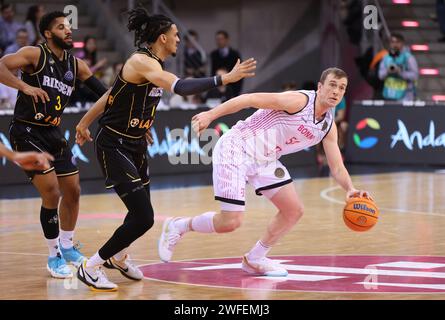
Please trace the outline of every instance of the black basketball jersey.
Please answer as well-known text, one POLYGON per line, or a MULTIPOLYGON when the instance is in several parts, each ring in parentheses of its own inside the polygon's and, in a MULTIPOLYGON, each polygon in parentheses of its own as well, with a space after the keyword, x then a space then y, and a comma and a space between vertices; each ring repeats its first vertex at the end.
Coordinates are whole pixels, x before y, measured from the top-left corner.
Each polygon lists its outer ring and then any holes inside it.
POLYGON ((32 73, 22 72, 22 80, 29 85, 40 88, 48 94, 50 100, 44 103, 40 100, 36 104, 33 98, 19 91, 14 113, 14 119, 20 121, 43 126, 58 126, 60 123, 60 118, 66 106, 75 87, 75 81, 77 74, 77 59, 65 50, 63 59, 61 62, 54 53, 53 53, 45 43, 38 46, 41 50, 36 72, 32 73))
MULTIPOLYGON (((155 111, 163 93, 163 89, 150 82, 139 84, 132 83, 124 80, 122 74, 123 66, 114 83, 111 91, 106 103, 105 111, 99 121, 100 125, 109 129, 118 134, 132 138, 139 138, 145 135, 153 123, 155 116, 155 111)), ((145 54, 152 58, 156 59, 163 68, 163 62, 149 50, 145 48, 141 48, 132 54, 145 54)))

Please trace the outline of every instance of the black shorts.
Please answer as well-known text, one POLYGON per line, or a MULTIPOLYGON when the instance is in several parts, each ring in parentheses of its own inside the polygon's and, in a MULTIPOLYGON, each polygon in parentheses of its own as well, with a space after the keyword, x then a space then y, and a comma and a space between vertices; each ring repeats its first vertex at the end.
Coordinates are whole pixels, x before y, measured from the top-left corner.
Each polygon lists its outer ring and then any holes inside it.
POLYGON ((64 138, 60 128, 51 126, 46 127, 29 124, 17 121, 12 121, 9 132, 10 132, 10 142, 15 151, 25 152, 29 151, 46 152, 52 155, 55 160, 51 162, 51 166, 48 170, 42 171, 31 170, 33 171, 24 170, 31 181, 36 174, 46 174, 55 170, 57 176, 61 177, 73 175, 79 172, 78 167, 74 164, 71 149, 68 145, 67 140, 64 138))
POLYGON ((106 179, 105 184, 108 189, 122 183, 135 182, 140 182, 144 185, 150 183, 147 154, 147 143, 145 137, 135 139, 119 135, 104 127, 99 127, 95 141, 96 154, 103 173, 106 179))

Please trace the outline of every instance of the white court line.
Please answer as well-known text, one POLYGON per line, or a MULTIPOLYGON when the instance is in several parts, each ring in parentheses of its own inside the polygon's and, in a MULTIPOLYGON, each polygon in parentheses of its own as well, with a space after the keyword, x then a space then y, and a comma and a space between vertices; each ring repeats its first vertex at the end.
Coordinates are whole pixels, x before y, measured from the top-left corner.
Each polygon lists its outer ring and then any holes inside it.
MULTIPOLYGON (((11 255, 15 255, 34 256, 48 256, 48 254, 38 253, 15 252, 14 252, 0 252, 0 254, 11 255)), ((131 260, 136 261, 148 262, 152 262, 155 264, 159 262, 161 264, 161 260, 151 260, 143 259, 131 258, 131 260)), ((177 262, 189 264, 195 264, 198 262, 194 261, 172 261, 173 264, 173 262, 177 262)), ((214 263, 209 262, 205 263, 203 262, 199 262, 199 264, 215 265, 219 265, 222 263, 218 263, 214 262, 214 263)), ((218 259, 220 258, 216 258, 214 259, 218 259)))
MULTIPOLYGON (((419 215, 423 215, 436 216, 445 217, 445 214, 436 213, 432 212, 427 212, 408 210, 404 209, 392 208, 379 207, 380 210, 385 211, 390 211, 402 213, 409 213, 419 215)), ((330 202, 336 203, 338 204, 345 205, 345 201, 341 201, 335 198, 328 195, 328 193, 332 192, 332 191, 341 189, 341 187, 339 186, 333 186, 335 187, 330 187, 322 190, 320 193, 321 198, 322 198, 330 202)), ((379 182, 382 182, 383 180, 382 181, 378 181, 375 183, 379 182)))

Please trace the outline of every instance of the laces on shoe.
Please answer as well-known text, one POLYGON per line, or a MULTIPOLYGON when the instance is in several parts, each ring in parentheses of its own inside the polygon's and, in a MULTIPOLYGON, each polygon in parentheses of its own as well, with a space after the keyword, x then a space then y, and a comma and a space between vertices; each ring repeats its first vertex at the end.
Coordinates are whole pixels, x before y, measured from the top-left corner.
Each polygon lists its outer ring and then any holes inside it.
POLYGON ((173 249, 174 247, 181 237, 182 236, 178 233, 177 232, 169 234, 168 238, 168 242, 169 246, 168 245, 169 250, 173 249))
POLYGON ((79 251, 82 247, 83 249, 83 245, 79 242, 81 241, 76 241, 76 243, 74 243, 73 248, 77 251, 79 251))

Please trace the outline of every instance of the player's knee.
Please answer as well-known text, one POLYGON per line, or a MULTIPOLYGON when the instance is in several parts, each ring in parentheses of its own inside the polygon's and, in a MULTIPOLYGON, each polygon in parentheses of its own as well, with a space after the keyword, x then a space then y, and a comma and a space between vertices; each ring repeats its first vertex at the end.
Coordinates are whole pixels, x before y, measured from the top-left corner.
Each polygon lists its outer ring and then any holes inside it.
POLYGON ((144 211, 137 220, 136 223, 137 232, 139 236, 144 234, 149 230, 151 229, 154 224, 153 210, 151 209, 146 209, 148 210, 144 210, 144 211))
POLYGON ((61 194, 59 188, 57 184, 49 184, 43 188, 41 192, 42 200, 43 198, 44 202, 54 204, 52 205, 57 205, 61 196, 61 194))
POLYGON ((304 209, 303 205, 299 204, 294 206, 284 213, 285 218, 288 222, 288 223, 292 225, 297 223, 304 213, 304 209))
POLYGON ((222 227, 222 228, 224 231, 221 232, 230 232, 234 231, 240 227, 242 225, 243 215, 242 213, 235 213, 233 214, 227 215, 227 216, 224 220, 222 227))
POLYGON ((70 187, 69 189, 63 196, 65 199, 71 202, 79 202, 81 190, 80 185, 77 184, 70 187))

